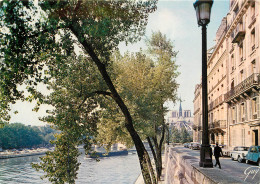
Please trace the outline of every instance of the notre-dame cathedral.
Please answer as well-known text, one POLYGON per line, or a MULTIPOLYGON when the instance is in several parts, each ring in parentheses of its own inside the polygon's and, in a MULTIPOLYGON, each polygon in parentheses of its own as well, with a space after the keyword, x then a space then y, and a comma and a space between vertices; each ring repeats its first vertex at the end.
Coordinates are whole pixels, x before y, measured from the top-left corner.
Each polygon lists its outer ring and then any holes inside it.
POLYGON ((174 127, 178 129, 179 130, 181 130, 182 127, 186 128, 187 131, 192 131, 193 117, 191 113, 191 110, 183 110, 181 104, 181 100, 180 103, 179 110, 177 110, 169 111, 169 115, 166 120, 167 123, 169 123, 169 125, 172 129, 174 127))

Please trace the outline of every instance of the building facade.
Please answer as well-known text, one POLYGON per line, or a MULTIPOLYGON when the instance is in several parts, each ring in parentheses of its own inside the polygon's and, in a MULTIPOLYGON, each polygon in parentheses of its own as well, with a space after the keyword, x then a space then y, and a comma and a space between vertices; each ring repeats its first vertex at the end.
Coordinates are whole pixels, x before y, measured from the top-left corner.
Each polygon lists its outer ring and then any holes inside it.
MULTIPOLYGON (((259 1, 251 0, 230 0, 230 9, 226 17, 224 17, 216 34, 216 45, 208 55, 208 89, 209 129, 210 143, 218 143, 227 145, 229 150, 236 146, 244 146, 259 145, 260 139, 259 133, 260 131, 260 105, 259 100, 260 68, 259 59, 260 55, 259 42, 259 36, 260 32, 259 28, 260 22, 259 14, 260 8, 259 1)), ((194 124, 200 124, 195 118, 194 124)), ((197 100, 195 94, 194 102, 197 100)), ((194 129, 195 133, 198 130, 194 129)))
POLYGON ((201 144, 202 138, 202 105, 202 88, 201 84, 197 84, 195 87, 194 98, 193 102, 194 106, 194 123, 192 127, 193 131, 193 141, 196 142, 200 142, 201 144))

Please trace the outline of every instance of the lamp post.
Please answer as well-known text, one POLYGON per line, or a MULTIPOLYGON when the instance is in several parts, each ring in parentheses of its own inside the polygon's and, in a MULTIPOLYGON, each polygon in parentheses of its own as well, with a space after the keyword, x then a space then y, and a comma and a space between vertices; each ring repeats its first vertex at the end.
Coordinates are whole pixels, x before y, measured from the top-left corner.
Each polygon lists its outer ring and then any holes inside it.
POLYGON ((202 143, 200 153, 200 164, 199 162, 200 167, 213 167, 212 158, 212 150, 209 144, 208 127, 208 115, 207 84, 207 36, 206 27, 207 25, 210 21, 210 17, 211 9, 213 2, 213 0, 197 0, 194 4, 194 9, 195 7, 197 17, 198 25, 203 27, 202 28, 202 123, 203 127, 202 138, 202 143))
POLYGON ((166 123, 168 132, 167 137, 167 145, 169 145, 170 135, 169 123, 166 123))

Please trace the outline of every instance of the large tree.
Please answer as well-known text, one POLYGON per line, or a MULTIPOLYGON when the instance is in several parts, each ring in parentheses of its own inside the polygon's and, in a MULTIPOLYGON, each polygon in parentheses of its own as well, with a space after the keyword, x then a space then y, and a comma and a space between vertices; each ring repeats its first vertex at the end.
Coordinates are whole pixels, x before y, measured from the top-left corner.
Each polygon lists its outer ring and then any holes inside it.
MULTIPOLYGON (((127 53, 123 56, 115 54, 113 58, 115 60, 113 66, 117 70, 115 71, 116 79, 115 84, 121 97, 124 99, 127 106, 132 115, 134 121, 134 125, 137 131, 143 140, 147 140, 152 150, 157 172, 157 180, 159 180, 162 169, 162 146, 165 138, 166 128, 164 117, 167 110, 164 106, 164 103, 168 100, 175 102, 178 85, 176 81, 178 74, 175 59, 177 52, 175 52, 173 43, 160 32, 156 32, 147 40, 148 52, 143 51, 141 50, 134 54, 127 53)), ((119 118, 114 117, 110 119, 122 120, 114 108, 111 114, 119 118)), ((124 135, 115 129, 116 134, 117 136, 124 135)), ((106 126, 104 123, 102 126, 106 126)))
MULTIPOLYGON (((149 156, 140 138, 133 125, 132 117, 124 101, 119 94, 107 69, 111 64, 110 55, 117 47, 120 41, 133 42, 139 40, 144 33, 145 27, 147 23, 148 15, 156 9, 156 0, 140 1, 84 1, 80 0, 54 1, 39 1, 39 6, 30 1, 11 1, 5 0, 0 2, 1 4, 0 15, 1 19, 0 24, 2 31, 0 39, 1 43, 0 53, 1 57, 0 90, 0 95, 6 97, 6 101, 13 102, 18 99, 23 98, 23 92, 16 87, 20 84, 35 85, 39 82, 48 82, 48 78, 43 74, 44 64, 51 62, 60 62, 63 56, 69 56, 74 51, 76 46, 87 56, 88 56, 97 67, 108 89, 102 92, 111 97, 123 113, 125 120, 125 127, 129 133, 136 147, 145 183, 153 183, 149 156)), ((27 89, 32 93, 36 99, 40 96, 35 91, 36 86, 27 89)), ((72 128, 68 133, 75 135, 72 128)), ((71 136, 64 134, 64 139, 71 136)), ((66 118, 58 123, 66 122, 66 118)), ((88 102, 83 99, 82 103, 88 102)), ((48 68, 50 72, 54 69, 48 68)), ((75 121, 72 119, 69 124, 75 121)))
POLYGON ((162 170, 162 147, 165 136, 167 126, 164 119, 165 114, 167 110, 164 106, 165 102, 169 101, 176 102, 178 85, 176 79, 179 73, 177 72, 176 57, 177 53, 174 49, 174 46, 172 41, 168 39, 165 35, 160 32, 154 32, 151 37, 152 38, 147 39, 148 53, 152 57, 155 67, 152 85, 152 89, 156 91, 153 101, 155 101, 156 106, 154 112, 157 118, 153 118, 151 122, 153 123, 153 134, 148 135, 147 139, 152 150, 153 156, 156 164, 157 176, 158 180, 160 178, 162 170))

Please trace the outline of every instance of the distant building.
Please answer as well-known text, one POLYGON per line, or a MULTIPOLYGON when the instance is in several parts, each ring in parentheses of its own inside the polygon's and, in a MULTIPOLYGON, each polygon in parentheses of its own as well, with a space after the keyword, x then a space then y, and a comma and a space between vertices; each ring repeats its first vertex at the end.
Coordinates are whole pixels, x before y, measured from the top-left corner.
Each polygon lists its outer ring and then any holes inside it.
POLYGON ((177 110, 169 111, 170 116, 166 119, 167 122, 171 128, 174 127, 178 129, 179 130, 181 130, 182 126, 183 127, 187 129, 185 130, 192 131, 193 117, 191 113, 191 110, 183 110, 181 104, 181 100, 180 103, 179 110, 177 110))

